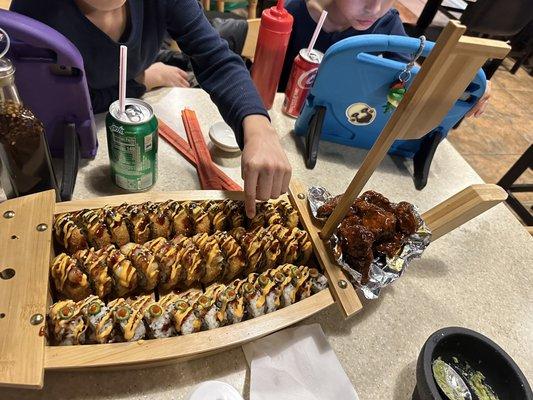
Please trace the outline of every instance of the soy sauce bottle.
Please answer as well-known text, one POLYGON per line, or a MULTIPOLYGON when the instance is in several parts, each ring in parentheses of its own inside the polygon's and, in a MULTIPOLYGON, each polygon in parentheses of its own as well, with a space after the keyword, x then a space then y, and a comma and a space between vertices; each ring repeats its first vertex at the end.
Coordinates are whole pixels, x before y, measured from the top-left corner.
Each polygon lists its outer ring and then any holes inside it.
POLYGON ((10 60, 6 58, 0 58, 0 182, 8 199, 55 188, 57 201, 59 192, 51 161, 51 158, 42 122, 35 116, 31 110, 22 104, 15 83, 15 69, 10 60))

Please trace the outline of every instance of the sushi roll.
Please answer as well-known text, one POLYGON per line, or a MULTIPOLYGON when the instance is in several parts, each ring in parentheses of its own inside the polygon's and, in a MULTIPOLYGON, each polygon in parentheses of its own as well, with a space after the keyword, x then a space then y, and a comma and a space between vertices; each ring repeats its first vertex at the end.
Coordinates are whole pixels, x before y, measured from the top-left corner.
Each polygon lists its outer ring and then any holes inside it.
POLYGON ((80 226, 78 226, 73 217, 73 213, 65 213, 57 216, 54 221, 53 228, 54 236, 59 244, 66 250, 68 254, 72 254, 80 250, 88 248, 88 244, 80 226))
POLYGON ((262 252, 264 255, 264 264, 262 268, 262 271, 273 268, 278 265, 278 261, 280 257, 282 249, 281 243, 267 230, 263 228, 261 231, 261 242, 262 252))
POLYGON ((194 227, 193 222, 183 204, 176 201, 170 200, 159 206, 167 211, 166 212, 171 222, 172 226, 172 235, 182 235, 186 237, 192 236, 194 227))
POLYGON ((269 232, 281 243, 280 255, 277 261, 282 264, 289 263, 295 263, 298 257, 299 251, 299 243, 297 237, 291 237, 291 230, 287 228, 280 224, 276 224, 268 228, 269 232))
POLYGON ((125 203, 115 208, 115 212, 120 213, 126 222, 130 238, 131 241, 138 244, 145 244, 150 238, 151 233, 150 228, 150 221, 143 209, 142 206, 136 205, 129 205, 125 203))
POLYGON ((304 230, 297 228, 292 228, 291 233, 291 237, 293 237, 298 241, 299 247, 299 253, 296 262, 297 265, 301 265, 305 264, 309 260, 311 256, 313 251, 312 244, 309 238, 309 234, 304 230))
POLYGON ((244 297, 246 308, 247 315, 251 318, 254 318, 265 314, 266 308, 266 304, 265 299, 261 292, 261 290, 256 288, 253 284, 249 282, 242 283, 240 295, 244 297))
POLYGON ((179 248, 178 258, 186 273, 186 277, 183 283, 184 287, 189 287, 199 282, 205 273, 205 263, 200 251, 190 239, 180 235, 170 241, 179 248))
POLYGON ((219 246, 226 263, 225 268, 225 273, 222 279, 227 282, 231 281, 242 274, 246 265, 246 261, 244 253, 241 247, 233 237, 226 232, 216 232, 214 237, 219 246))
POLYGON ((273 281, 273 285, 266 289, 266 314, 278 310, 281 306, 281 298, 283 291, 285 285, 290 282, 290 278, 288 278, 280 271, 277 272, 269 271, 270 276, 273 281))
POLYGON ((224 202, 226 215, 228 215, 228 229, 233 229, 243 227, 245 222, 245 217, 244 202, 240 201, 230 200, 225 200, 224 202))
POLYGON ((164 208, 160 206, 160 204, 149 202, 145 202, 142 206, 150 222, 150 239, 163 238, 170 238, 172 231, 172 223, 164 208))
POLYGON ((298 300, 297 295, 300 290, 300 288, 305 282, 308 278, 309 274, 308 269, 299 268, 294 265, 287 264, 287 265, 282 266, 282 270, 286 276, 290 277, 290 283, 285 286, 282 295, 282 306, 285 307, 290 305, 294 303, 298 300))
POLYGON ((81 269, 77 260, 64 253, 60 253, 53 261, 50 268, 50 275, 55 289, 60 298, 70 299, 75 301, 79 301, 87 297, 91 294, 91 291, 87 275, 81 269))
POLYGON ((216 323, 210 326, 208 321, 208 329, 212 329, 216 327, 228 325, 227 307, 228 299, 227 301, 226 291, 227 287, 223 284, 213 284, 206 289, 205 292, 206 295, 214 299, 214 305, 212 306, 216 308, 216 323))
POLYGON ((141 245, 134 243, 128 243, 120 248, 120 251, 131 261, 137 272, 139 278, 138 285, 139 289, 146 291, 150 291, 154 289, 158 283, 159 273, 159 265, 153 253, 141 245))
POLYGON ((107 258, 105 253, 101 252, 97 253, 93 248, 89 249, 81 250, 74 253, 73 257, 79 261, 82 267, 83 271, 87 274, 93 293, 102 299, 106 298, 112 291, 112 278, 108 275, 107 258))
POLYGON ((309 280, 311 284, 311 293, 314 294, 319 292, 327 288, 328 284, 327 277, 322 274, 315 268, 309 268, 309 280))
POLYGON ((113 285, 113 295, 116 297, 122 297, 132 293, 138 287, 139 275, 136 269, 133 265, 131 261, 127 259, 125 255, 121 253, 122 252, 112 245, 104 249, 99 250, 98 253, 105 254, 108 267, 112 273, 113 285))
POLYGON ((255 285, 256 289, 260 291, 260 299, 256 302, 256 306, 263 306, 264 310, 264 313, 269 313, 275 311, 280 307, 276 305, 275 299, 276 297, 275 291, 276 287, 276 282, 269 277, 268 272, 258 275, 255 285))
POLYGON ((205 272, 200 281, 204 284, 209 284, 215 281, 224 275, 226 266, 224 258, 217 241, 213 236, 209 236, 206 232, 201 234, 198 234, 192 237, 192 241, 200 251, 202 257, 205 263, 205 272))
POLYGON ((179 283, 184 281, 186 277, 186 271, 180 262, 179 256, 179 248, 172 243, 161 237, 150 241, 143 245, 154 254, 159 265, 159 269, 160 271, 158 288, 165 293, 177 286, 179 283))
POLYGON ((178 299, 174 304, 174 311, 172 315, 174 321, 176 332, 180 334, 185 335, 200 331, 202 326, 202 322, 200 318, 198 318, 192 306, 186 301, 182 299, 178 299))
POLYGON ((297 210, 286 200, 279 200, 274 204, 278 212, 282 217, 282 224, 286 227, 291 229, 299 226, 299 218, 297 210))
POLYGON ((193 305, 194 311, 197 317, 201 322, 201 326, 202 330, 213 329, 219 327, 219 322, 217 318, 217 313, 218 309, 213 298, 204 294, 199 296, 193 305))
POLYGON ((98 211, 100 218, 104 220, 109 230, 111 237, 111 242, 117 246, 121 246, 125 244, 130 242, 130 236, 126 222, 121 213, 117 212, 116 209, 110 206, 105 206, 98 211))
POLYGON ((78 225, 82 226, 87 238, 87 240, 90 246, 98 249, 111 245, 112 239, 107 226, 104 220, 97 211, 90 209, 86 209, 76 213, 78 225))
POLYGON ((173 336, 177 333, 172 322, 172 319, 170 311, 157 302, 153 302, 148 306, 144 312, 144 319, 148 328, 148 338, 165 338, 173 336))
POLYGON ((83 315, 75 302, 71 300, 66 300, 55 303, 51 306, 48 314, 48 318, 50 335, 53 339, 54 343, 61 346, 84 344, 86 339, 85 334, 87 326, 83 315))
POLYGON ((120 340, 127 342, 137 341, 146 337, 146 329, 143 320, 143 314, 144 310, 141 306, 145 304, 147 300, 143 299, 132 304, 128 304, 124 299, 116 299, 111 306, 115 322, 117 323, 121 332, 120 340))
POLYGON ((246 232, 243 228, 239 228, 230 232, 230 233, 240 245, 244 252, 246 259, 246 266, 244 273, 247 275, 252 272, 262 270, 265 263, 265 256, 262 251, 261 234, 261 227, 250 232, 246 232))
POLYGON ((211 226, 213 232, 226 231, 229 224, 228 217, 225 208, 225 203, 222 201, 205 201, 200 203, 200 205, 208 215, 210 220, 211 226))
POLYGON ((114 328, 114 325, 111 311, 103 301, 96 296, 91 296, 77 304, 81 311, 87 324, 86 338, 88 343, 106 343, 108 340, 114 328))
POLYGON ((184 206, 188 213, 193 223, 193 230, 194 234, 205 233, 210 233, 211 227, 211 223, 208 215, 201 206, 200 203, 189 201, 184 202, 184 206))

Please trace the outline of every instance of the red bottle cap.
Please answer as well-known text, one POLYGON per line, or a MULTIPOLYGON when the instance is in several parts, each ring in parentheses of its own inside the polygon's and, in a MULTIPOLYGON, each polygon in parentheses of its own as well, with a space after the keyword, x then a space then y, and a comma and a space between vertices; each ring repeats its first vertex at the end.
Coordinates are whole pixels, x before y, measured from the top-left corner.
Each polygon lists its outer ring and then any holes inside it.
POLYGON ((261 26, 266 29, 276 32, 283 33, 290 33, 292 29, 293 21, 293 17, 284 7, 284 0, 278 0, 277 5, 263 11, 261 19, 261 26))

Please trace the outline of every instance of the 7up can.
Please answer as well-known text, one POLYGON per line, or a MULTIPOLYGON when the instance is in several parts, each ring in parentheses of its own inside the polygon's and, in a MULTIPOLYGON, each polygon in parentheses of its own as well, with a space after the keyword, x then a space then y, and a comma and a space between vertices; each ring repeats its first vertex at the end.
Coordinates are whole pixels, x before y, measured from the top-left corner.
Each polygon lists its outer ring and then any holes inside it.
POLYGON ((125 103, 125 112, 121 113, 118 100, 111 104, 106 119, 106 125, 108 148, 111 167, 111 176, 114 183, 118 186, 129 191, 142 191, 148 189, 154 185, 157 179, 158 122, 150 105, 139 99, 126 98, 125 103))

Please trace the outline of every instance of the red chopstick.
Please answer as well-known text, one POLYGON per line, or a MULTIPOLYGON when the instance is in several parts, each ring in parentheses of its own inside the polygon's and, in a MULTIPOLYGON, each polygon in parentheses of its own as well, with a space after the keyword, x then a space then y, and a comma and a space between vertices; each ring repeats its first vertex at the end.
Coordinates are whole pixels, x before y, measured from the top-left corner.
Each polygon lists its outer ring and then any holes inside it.
MULTIPOLYGON (((186 140, 185 140, 162 120, 158 118, 159 128, 159 134, 170 144, 191 164, 196 167, 197 164, 195 155, 186 140)), ((226 174, 214 165, 218 180, 219 180, 223 189, 231 191, 242 191, 242 188, 226 174)))

